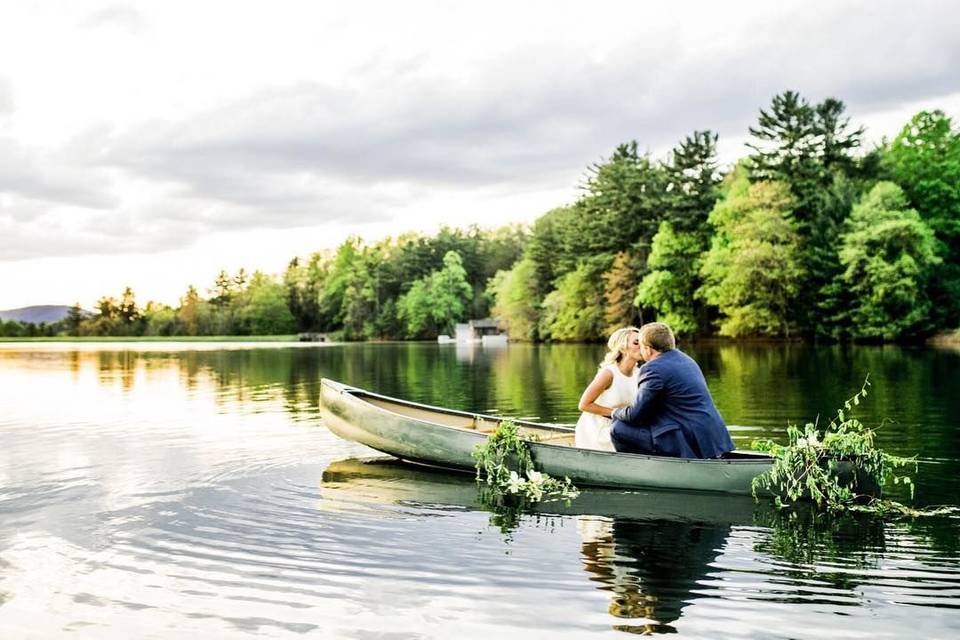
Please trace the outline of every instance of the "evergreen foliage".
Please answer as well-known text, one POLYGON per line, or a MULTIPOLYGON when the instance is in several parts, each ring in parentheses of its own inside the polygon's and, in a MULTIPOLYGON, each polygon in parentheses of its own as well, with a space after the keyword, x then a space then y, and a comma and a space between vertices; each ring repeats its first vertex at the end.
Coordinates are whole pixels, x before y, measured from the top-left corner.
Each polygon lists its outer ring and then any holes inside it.
POLYGON ((603 163, 594 164, 589 170, 584 189, 586 193, 578 202, 576 208, 577 213, 568 242, 574 253, 566 259, 578 264, 582 257, 608 255, 634 248, 638 245, 649 245, 661 219, 668 180, 665 168, 652 160, 649 154, 640 154, 636 140, 617 147, 610 159, 603 163))
POLYGON ((820 319, 823 311, 831 312, 831 300, 823 299, 824 287, 830 283, 839 269, 835 240, 838 228, 848 214, 853 201, 841 186, 852 177, 862 175, 862 165, 853 154, 860 146, 864 129, 851 127, 843 102, 830 97, 814 106, 794 91, 786 91, 773 97, 769 109, 761 109, 757 125, 748 129, 755 140, 747 145, 755 151, 750 157, 751 179, 755 181, 777 181, 788 185, 796 201, 792 212, 800 239, 801 266, 805 275, 798 292, 800 304, 795 311, 797 324, 808 333, 825 333, 820 319))
POLYGON ((717 134, 709 131, 695 131, 692 135, 685 137, 672 152, 669 162, 665 166, 668 181, 665 196, 666 221, 671 223, 675 230, 682 233, 706 234, 707 230, 707 218, 718 198, 721 178, 716 157, 717 134))

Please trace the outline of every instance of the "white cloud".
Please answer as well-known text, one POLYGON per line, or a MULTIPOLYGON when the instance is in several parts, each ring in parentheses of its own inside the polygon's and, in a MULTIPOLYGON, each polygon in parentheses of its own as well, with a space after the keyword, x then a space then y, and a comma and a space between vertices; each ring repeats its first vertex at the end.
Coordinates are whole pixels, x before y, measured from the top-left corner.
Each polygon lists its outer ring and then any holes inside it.
POLYGON ((111 5, 90 13, 80 22, 81 26, 97 28, 118 27, 125 29, 135 34, 142 33, 146 28, 147 22, 143 14, 134 7, 122 5, 111 5))
POLYGON ((14 101, 12 87, 10 81, 6 78, 0 75, 0 119, 12 112, 14 107, 14 101))
MULTIPOLYGON (((960 8, 939 2, 884 3, 867 10, 854 3, 812 2, 650 5, 624 2, 445 3, 438 2, 322 4, 290 1, 269 7, 239 3, 114 3, 92 7, 64 1, 0 7, 0 155, 0 277, 19 260, 37 266, 55 256, 72 257, 75 273, 82 273, 93 255, 117 256, 115 265, 163 252, 220 251, 219 263, 236 263, 231 247, 258 246, 240 261, 247 268, 323 247, 354 233, 377 237, 407 229, 431 229, 438 224, 526 220, 572 197, 585 168, 631 138, 659 156, 695 128, 719 131, 721 155, 727 161, 742 155, 747 128, 774 94, 792 88, 815 102, 832 95, 845 101, 854 124, 868 124, 871 139, 893 135, 915 109, 960 106, 960 42, 954 33, 960 8), (268 235, 280 245, 264 247, 268 235)), ((0 307, 45 301, 43 288, 57 276, 35 281, 38 298, 9 286, 0 291, 0 307)), ((162 269, 143 288, 161 289, 162 269)))
POLYGON ((94 209, 105 209, 117 206, 118 202, 110 193, 105 172, 78 164, 61 152, 40 152, 23 146, 15 140, 0 138, 0 194, 34 200, 67 204, 94 209))

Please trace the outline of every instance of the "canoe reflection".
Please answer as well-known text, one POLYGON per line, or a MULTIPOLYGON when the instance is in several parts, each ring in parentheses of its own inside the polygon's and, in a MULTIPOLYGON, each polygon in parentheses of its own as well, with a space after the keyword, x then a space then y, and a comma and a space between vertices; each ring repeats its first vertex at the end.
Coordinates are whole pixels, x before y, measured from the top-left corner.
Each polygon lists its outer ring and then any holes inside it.
MULTIPOLYGON (((494 511, 499 507, 483 501, 470 474, 453 472, 409 464, 390 457, 352 458, 333 462, 323 471, 321 489, 326 503, 323 508, 336 508, 337 501, 372 504, 416 504, 457 507, 475 510, 494 511)), ((770 506, 755 503, 751 497, 688 492, 640 491, 594 488, 582 489, 580 496, 568 504, 561 501, 538 503, 524 505, 522 511, 528 513, 563 515, 593 515, 634 519, 662 519, 681 522, 738 524, 753 525, 757 511, 770 511, 770 506)))
MULTIPOLYGON (((522 512, 549 515, 576 516, 582 541, 581 556, 586 570, 598 588, 610 593, 609 613, 625 622, 616 629, 644 633, 673 631, 671 625, 711 571, 711 566, 723 548, 733 525, 752 526, 759 513, 770 509, 745 497, 690 493, 588 489, 568 504, 555 502, 526 505, 522 512)), ((326 508, 337 508, 337 503, 389 505, 414 505, 492 511, 491 522, 500 526, 505 519, 497 519, 497 507, 483 503, 469 475, 419 467, 388 458, 340 460, 329 465, 323 474, 321 488, 326 508)), ((519 517, 512 521, 512 526, 519 524, 519 517)))

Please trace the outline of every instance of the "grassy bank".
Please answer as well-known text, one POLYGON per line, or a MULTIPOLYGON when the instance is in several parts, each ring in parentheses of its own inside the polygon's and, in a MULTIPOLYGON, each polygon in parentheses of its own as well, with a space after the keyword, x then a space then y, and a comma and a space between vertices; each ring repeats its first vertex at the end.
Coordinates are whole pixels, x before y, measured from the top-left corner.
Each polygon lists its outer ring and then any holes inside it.
POLYGON ((259 336, 85 336, 81 337, 71 336, 39 337, 0 337, 0 342, 73 342, 96 343, 125 342, 155 342, 159 343, 206 342, 296 342, 298 339, 296 335, 282 335, 264 336, 259 336))

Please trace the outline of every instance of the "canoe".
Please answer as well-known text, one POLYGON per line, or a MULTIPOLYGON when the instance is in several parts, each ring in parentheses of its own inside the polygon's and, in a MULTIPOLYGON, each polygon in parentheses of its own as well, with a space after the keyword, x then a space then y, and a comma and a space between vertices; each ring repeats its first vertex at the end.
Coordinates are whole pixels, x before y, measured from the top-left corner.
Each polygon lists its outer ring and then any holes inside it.
MULTIPOLYGON (((405 461, 473 472, 475 462, 472 453, 506 417, 485 415, 437 407, 385 396, 327 379, 322 379, 320 396, 321 416, 330 430, 341 438, 362 444, 405 461)), ((750 495, 752 479, 770 468, 773 460, 763 453, 735 451, 720 459, 699 460, 599 451, 574 447, 574 426, 515 420, 522 437, 528 440, 532 459, 537 469, 557 478, 569 477, 577 486, 717 492, 727 494, 750 495)))

